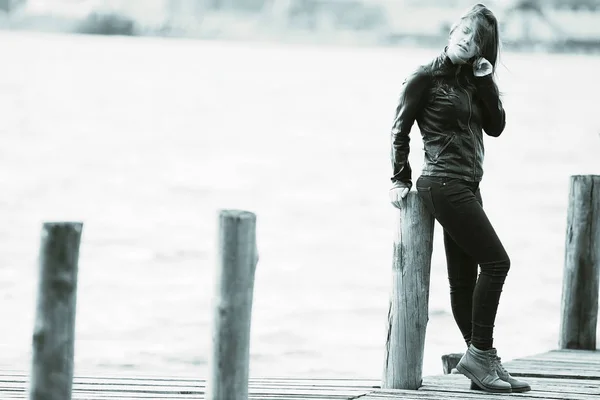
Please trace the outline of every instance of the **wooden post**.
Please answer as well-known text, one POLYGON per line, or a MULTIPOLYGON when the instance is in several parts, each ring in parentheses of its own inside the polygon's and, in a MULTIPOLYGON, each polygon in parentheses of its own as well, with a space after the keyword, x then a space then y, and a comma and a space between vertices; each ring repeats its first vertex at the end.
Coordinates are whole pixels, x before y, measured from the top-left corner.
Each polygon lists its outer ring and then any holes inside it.
POLYGON ((82 230, 82 223, 66 223, 45 223, 42 228, 39 261, 39 279, 33 339, 33 349, 31 375, 29 392, 31 400, 70 400, 72 392, 76 303, 79 248, 82 230))
POLYGON ((403 202, 403 207, 398 213, 396 234, 393 255, 393 280, 388 317, 388 330, 382 387, 396 389, 418 389, 422 383, 422 374, 424 347, 428 314, 430 271, 434 226, 434 219, 427 210, 415 191, 410 191, 403 202))
POLYGON ((209 376, 207 383, 207 400, 248 400, 249 357, 251 316, 255 270, 258 259, 256 245, 256 216, 250 212, 234 210, 221 210, 219 218, 219 252, 217 278, 217 286, 214 310, 213 345, 209 376))
POLYGON ((571 176, 569 198, 562 297, 559 348, 564 349, 596 350, 596 335, 598 311, 600 264, 600 175, 590 175, 584 176, 571 176))
POLYGON ((452 370, 456 368, 456 366, 461 359, 464 354, 465 353, 451 353, 442 356, 443 372, 445 374, 451 374, 452 370))

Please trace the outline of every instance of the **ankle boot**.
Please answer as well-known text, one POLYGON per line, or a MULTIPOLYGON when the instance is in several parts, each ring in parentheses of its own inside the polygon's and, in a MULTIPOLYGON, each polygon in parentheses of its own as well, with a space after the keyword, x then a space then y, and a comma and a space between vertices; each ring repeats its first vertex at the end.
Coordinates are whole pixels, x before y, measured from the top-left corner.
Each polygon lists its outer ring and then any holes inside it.
POLYGON ((500 379, 507 382, 511 385, 512 392, 526 392, 531 390, 530 386, 527 382, 518 380, 511 376, 501 363, 501 358, 496 355, 496 371, 500 379))
POLYGON ((486 392, 507 393, 512 392, 511 384, 500 379, 497 372, 496 361, 497 354, 495 349, 485 350, 479 350, 471 344, 467 351, 457 365, 457 370, 461 373, 466 376, 479 387, 486 392))
MULTIPOLYGON (((527 382, 518 380, 511 376, 501 363, 501 358, 496 355, 496 371, 500 379, 510 384, 512 392, 518 392, 520 393, 530 391, 531 389, 530 385, 527 382)), ((475 390, 483 390, 472 381, 471 384, 470 389, 475 390)))

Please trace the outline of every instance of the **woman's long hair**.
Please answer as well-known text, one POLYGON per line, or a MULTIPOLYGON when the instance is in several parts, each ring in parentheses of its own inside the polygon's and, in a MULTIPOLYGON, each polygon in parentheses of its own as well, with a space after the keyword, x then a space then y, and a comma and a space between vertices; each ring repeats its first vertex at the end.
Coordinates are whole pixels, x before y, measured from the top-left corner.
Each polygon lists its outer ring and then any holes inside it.
POLYGON ((499 24, 494 14, 485 5, 478 3, 471 7, 451 29, 450 34, 455 30, 462 21, 473 21, 475 26, 475 32, 474 39, 478 49, 478 56, 486 58, 492 65, 495 73, 496 69, 496 64, 499 58, 500 46, 499 24))

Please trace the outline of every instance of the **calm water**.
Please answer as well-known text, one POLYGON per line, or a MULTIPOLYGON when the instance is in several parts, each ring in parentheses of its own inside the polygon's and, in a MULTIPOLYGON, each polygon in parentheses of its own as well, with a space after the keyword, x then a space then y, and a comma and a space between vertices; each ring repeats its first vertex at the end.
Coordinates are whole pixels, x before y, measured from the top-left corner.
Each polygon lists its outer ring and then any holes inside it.
MULTIPOLYGON (((260 262, 257 268, 251 346, 252 376, 314 376, 380 378, 382 368, 391 273, 394 210, 389 203, 389 130, 400 84, 410 70, 438 53, 434 50, 324 48, 173 40, 1 33, 0 102, 2 109, 0 159, 0 321, 0 364, 13 368, 29 368, 40 228, 43 221, 83 220, 77 312, 76 369, 207 375, 218 209, 239 208, 257 212, 260 262)), ((557 347, 569 175, 600 173, 600 133, 596 94, 599 83, 600 58, 570 55, 530 55, 505 53, 499 79, 507 112, 507 129, 499 139, 486 138, 486 173, 482 187, 485 206, 514 263, 500 305, 495 338, 502 357, 508 359, 557 347)), ((429 324, 426 345, 425 374, 441 373, 441 354, 463 350, 463 342, 451 316, 440 229, 437 225, 433 258, 429 324)), ((418 176, 422 155, 418 129, 413 130, 411 160, 418 176)))

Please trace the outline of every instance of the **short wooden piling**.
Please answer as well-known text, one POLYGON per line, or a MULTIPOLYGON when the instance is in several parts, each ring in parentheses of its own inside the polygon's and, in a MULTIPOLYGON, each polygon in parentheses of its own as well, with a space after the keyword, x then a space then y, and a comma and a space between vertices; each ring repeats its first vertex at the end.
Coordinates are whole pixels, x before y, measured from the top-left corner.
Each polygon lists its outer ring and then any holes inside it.
POLYGON ((451 374, 453 369, 455 369, 458 363, 461 359, 463 357, 464 353, 449 353, 451 354, 446 354, 442 356, 442 360, 443 372, 445 374, 451 374))
POLYGON ((33 339, 33 351, 29 395, 31 400, 70 400, 72 392, 76 302, 79 249, 83 223, 66 223, 45 223, 42 228, 39 258, 39 279, 33 339))
POLYGON ((394 244, 392 269, 393 280, 388 317, 388 326, 382 387, 396 389, 418 389, 422 382, 423 357, 428 313, 430 274, 434 226, 434 221, 415 191, 410 191, 403 202, 403 207, 398 213, 394 244))
POLYGON ((212 356, 209 365, 210 369, 207 384, 207 400, 248 400, 250 330, 255 270, 258 259, 256 244, 256 216, 251 212, 235 210, 221 210, 219 218, 219 248, 216 295, 214 309, 213 343, 212 356))
POLYGON ((596 175, 579 176, 571 176, 568 210, 562 295, 559 349, 573 349, 596 350, 596 335, 598 311, 600 265, 600 176, 596 175))

